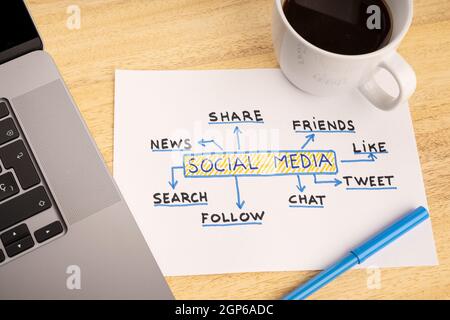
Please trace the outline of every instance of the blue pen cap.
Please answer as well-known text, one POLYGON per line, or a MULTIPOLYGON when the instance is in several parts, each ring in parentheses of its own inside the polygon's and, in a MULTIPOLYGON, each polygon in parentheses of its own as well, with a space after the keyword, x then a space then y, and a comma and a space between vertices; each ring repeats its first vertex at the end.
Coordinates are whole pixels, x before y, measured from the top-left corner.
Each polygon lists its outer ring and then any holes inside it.
POLYGON ((357 258, 359 263, 363 262, 372 255, 398 238, 425 220, 429 218, 429 213, 424 207, 420 207, 415 210, 402 218, 354 250, 352 252, 357 258))

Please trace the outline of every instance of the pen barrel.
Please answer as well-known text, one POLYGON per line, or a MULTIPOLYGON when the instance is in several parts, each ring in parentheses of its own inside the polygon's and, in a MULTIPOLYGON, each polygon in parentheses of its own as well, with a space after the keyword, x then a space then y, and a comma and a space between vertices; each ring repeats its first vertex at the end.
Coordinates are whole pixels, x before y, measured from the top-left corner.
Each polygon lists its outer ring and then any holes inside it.
POLYGON ((315 277, 283 298, 283 300, 302 300, 321 288, 346 271, 350 269, 354 266, 363 262, 368 258, 412 229, 424 221, 429 218, 429 212, 423 207, 419 207, 373 237, 362 245, 352 251, 345 257, 341 260, 320 273, 315 277))
POLYGON ((368 258, 409 231, 429 217, 428 211, 423 207, 419 207, 379 233, 375 236, 366 242, 362 245, 352 251, 353 254, 356 255, 360 263, 364 262, 368 258))
POLYGON ((326 269, 310 280, 302 286, 292 292, 283 298, 283 300, 301 300, 305 299, 310 295, 324 286, 333 280, 346 271, 350 269, 358 263, 358 259, 354 254, 350 253, 345 257, 338 262, 331 266, 326 269))

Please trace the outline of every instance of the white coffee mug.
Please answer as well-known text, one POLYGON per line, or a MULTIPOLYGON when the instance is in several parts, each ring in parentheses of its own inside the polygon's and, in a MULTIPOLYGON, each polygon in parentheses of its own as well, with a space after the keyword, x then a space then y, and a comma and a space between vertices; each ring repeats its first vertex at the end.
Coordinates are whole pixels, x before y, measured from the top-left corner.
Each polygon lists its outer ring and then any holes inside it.
POLYGON ((391 110, 407 100, 414 93, 416 86, 416 77, 412 68, 396 51, 400 43, 411 25, 413 13, 413 0, 385 0, 391 12, 392 30, 390 40, 386 46, 368 54, 354 55, 342 55, 323 50, 307 41, 292 28, 283 11, 283 4, 285 0, 275 0, 275 7, 273 13, 273 23, 272 27, 273 41, 277 58, 281 69, 287 78, 297 87, 313 95, 324 96, 342 94, 356 88, 374 105, 383 110, 391 110), (380 69, 384 69, 392 75, 398 86, 398 96, 393 96, 381 87, 377 82, 375 76, 380 69))

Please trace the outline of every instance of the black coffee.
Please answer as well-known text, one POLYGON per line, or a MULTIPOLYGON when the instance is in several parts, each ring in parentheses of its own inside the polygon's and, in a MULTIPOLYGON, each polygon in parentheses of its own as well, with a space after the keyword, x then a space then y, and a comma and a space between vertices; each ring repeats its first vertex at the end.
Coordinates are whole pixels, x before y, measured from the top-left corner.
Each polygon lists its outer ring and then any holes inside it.
POLYGON ((389 9, 383 0, 285 0, 283 7, 287 19, 296 32, 309 42, 320 48, 337 54, 352 55, 365 54, 378 50, 388 43, 390 37, 392 24, 389 9))

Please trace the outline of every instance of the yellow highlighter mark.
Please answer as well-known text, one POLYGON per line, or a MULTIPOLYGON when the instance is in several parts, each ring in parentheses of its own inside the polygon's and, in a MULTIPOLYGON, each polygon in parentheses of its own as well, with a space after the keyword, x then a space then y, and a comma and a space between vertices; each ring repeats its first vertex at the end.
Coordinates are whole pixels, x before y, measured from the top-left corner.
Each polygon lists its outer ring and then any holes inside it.
POLYGON ((239 176, 266 176, 304 174, 336 174, 338 171, 335 151, 330 150, 320 151, 295 150, 293 151, 267 151, 245 152, 232 152, 212 153, 190 154, 185 155, 183 159, 184 173, 186 177, 216 177, 239 176))

